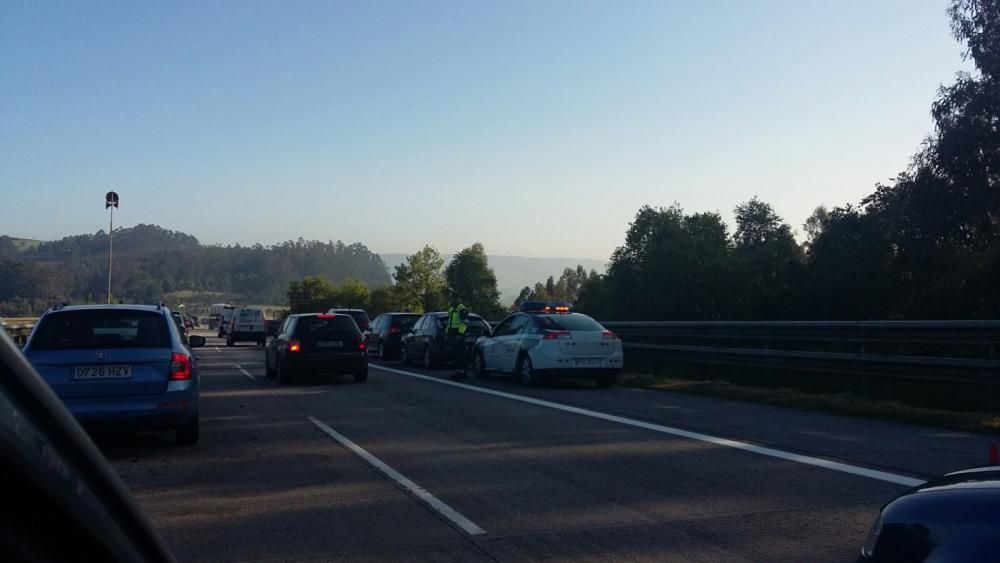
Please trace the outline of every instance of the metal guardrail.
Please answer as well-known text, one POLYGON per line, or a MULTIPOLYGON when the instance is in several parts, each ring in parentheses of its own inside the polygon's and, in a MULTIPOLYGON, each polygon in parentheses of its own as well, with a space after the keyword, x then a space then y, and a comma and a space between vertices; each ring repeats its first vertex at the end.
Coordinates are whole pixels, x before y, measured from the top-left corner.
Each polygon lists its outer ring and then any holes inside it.
POLYGON ((622 337, 627 360, 668 361, 802 371, 810 371, 945 382, 1000 385, 1000 321, 759 321, 737 322, 607 322, 602 324, 622 337))
POLYGON ((19 346, 23 346, 37 321, 37 317, 28 317, 26 318, 4 318, 0 319, 0 324, 4 330, 19 346))

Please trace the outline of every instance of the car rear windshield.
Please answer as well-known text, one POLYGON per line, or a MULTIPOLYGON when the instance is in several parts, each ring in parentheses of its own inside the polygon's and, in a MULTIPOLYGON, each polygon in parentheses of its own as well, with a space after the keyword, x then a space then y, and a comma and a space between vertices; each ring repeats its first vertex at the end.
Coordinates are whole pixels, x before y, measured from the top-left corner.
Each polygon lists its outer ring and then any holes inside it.
POLYGON ((247 309, 242 309, 239 313, 239 317, 240 321, 257 319, 261 317, 263 313, 259 310, 247 309))
POLYGON ((86 311, 69 311, 50 314, 44 317, 36 331, 31 344, 32 350, 58 350, 104 348, 171 348, 169 328, 163 315, 150 311, 126 310, 88 310, 86 311))
POLYGON ((296 336, 303 339, 310 339, 315 340, 330 336, 358 335, 359 331, 357 325, 350 317, 343 315, 334 315, 327 317, 302 317, 297 321, 295 331, 296 336))
POLYGON ((410 329, 420 317, 417 313, 412 315, 393 315, 391 322, 391 326, 398 327, 402 329, 410 329))
MULTIPOLYGON (((483 332, 490 329, 485 320, 478 316, 470 315, 466 322, 467 326, 467 332, 471 331, 474 332, 483 332)), ((448 318, 446 315, 437 317, 439 327, 444 328, 447 326, 448 318)))
POLYGON ((549 330, 584 331, 603 331, 604 329, 601 325, 589 317, 581 314, 565 314, 561 315, 541 315, 536 318, 539 326, 544 329, 549 330))
POLYGON ((348 311, 334 311, 335 314, 345 315, 349 315, 359 326, 363 326, 369 324, 370 320, 365 311, 348 311))

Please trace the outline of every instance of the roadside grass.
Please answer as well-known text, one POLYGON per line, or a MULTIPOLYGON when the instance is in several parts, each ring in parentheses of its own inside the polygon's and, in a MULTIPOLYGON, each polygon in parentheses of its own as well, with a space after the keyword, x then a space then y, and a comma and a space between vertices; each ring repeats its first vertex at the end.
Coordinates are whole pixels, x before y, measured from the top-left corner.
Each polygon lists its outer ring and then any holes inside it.
POLYGON ((892 421, 940 427, 957 430, 993 433, 1000 432, 1000 416, 979 412, 959 412, 911 406, 896 401, 863 399, 849 394, 812 394, 786 388, 774 389, 735 384, 724 381, 691 380, 659 375, 625 372, 618 379, 621 385, 654 390, 688 393, 730 399, 762 403, 771 405, 892 421))

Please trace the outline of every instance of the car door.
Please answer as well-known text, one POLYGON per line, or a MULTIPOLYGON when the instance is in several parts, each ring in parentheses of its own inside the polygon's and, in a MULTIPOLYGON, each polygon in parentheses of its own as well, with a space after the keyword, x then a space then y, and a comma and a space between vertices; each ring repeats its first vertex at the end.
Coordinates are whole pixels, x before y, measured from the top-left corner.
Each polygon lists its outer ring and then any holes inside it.
POLYGON ((493 330, 490 336, 484 338, 479 347, 480 351, 483 355, 484 362, 488 369, 496 370, 501 369, 499 363, 501 359, 500 347, 501 338, 508 331, 513 320, 513 317, 508 317, 499 323, 493 330))
POLYGON ((278 331, 277 335, 268 343, 268 351, 266 361, 269 362, 270 369, 276 369, 282 350, 287 346, 289 330, 294 320, 294 317, 287 317, 278 331))
POLYGON ((417 349, 417 346, 420 342, 420 335, 423 327, 426 323, 428 319, 428 315, 424 315, 414 324, 409 334, 404 336, 403 341, 403 345, 406 349, 407 356, 411 358, 417 349))
POLYGON ((512 317, 510 326, 505 333, 499 345, 499 349, 500 359, 499 364, 504 371, 511 371, 514 369, 520 344, 520 333, 528 323, 527 315, 519 314, 512 317))

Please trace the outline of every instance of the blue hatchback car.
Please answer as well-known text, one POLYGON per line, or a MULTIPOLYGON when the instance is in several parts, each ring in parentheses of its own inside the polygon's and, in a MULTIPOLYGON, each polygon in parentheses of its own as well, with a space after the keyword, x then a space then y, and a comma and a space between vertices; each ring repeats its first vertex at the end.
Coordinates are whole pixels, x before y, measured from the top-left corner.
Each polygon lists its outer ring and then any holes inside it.
MULTIPOLYGON (((191 350, 185 345, 168 309, 162 306, 126 305, 81 305, 49 309, 39 320, 24 348, 24 354, 80 423, 92 428, 164 430, 175 430, 178 444, 195 444, 199 437, 199 381, 197 364, 191 350)), ((191 336, 187 345, 193 348, 204 345, 204 337, 191 336)))

